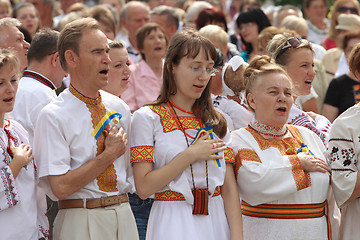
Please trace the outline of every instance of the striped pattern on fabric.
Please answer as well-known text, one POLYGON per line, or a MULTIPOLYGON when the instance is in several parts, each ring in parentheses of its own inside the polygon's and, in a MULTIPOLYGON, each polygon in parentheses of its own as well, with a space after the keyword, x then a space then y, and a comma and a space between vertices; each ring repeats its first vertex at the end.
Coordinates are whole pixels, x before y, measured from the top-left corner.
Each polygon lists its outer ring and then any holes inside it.
POLYGON ((325 212, 326 201, 321 203, 313 204, 264 204, 253 206, 249 204, 242 200, 242 211, 243 215, 254 217, 263 218, 288 219, 299 219, 312 218, 316 218, 324 216, 325 212))

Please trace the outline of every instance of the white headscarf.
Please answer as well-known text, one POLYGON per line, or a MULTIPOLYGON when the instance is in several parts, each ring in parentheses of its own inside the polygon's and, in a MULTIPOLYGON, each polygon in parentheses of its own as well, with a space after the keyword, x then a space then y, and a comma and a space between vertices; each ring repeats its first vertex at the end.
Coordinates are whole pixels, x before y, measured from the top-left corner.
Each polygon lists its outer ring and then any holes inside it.
POLYGON ((235 71, 242 65, 245 64, 245 68, 246 67, 249 65, 243 59, 243 58, 237 55, 233 57, 232 57, 226 65, 225 63, 225 65, 222 72, 222 77, 223 91, 222 95, 227 96, 227 95, 232 96, 236 95, 235 94, 225 83, 224 78, 226 70, 229 64, 232 68, 234 72, 235 71))

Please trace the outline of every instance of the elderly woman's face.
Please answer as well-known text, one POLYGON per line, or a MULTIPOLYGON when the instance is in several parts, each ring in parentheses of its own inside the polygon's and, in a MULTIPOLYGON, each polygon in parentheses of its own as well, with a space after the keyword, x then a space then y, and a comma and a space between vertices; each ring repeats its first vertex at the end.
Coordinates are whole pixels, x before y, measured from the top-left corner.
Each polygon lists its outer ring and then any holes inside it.
POLYGON ((314 69, 314 56, 313 52, 309 49, 305 48, 300 48, 292 51, 292 52, 285 66, 287 72, 293 81, 296 94, 300 96, 306 95, 310 94, 312 83, 314 79, 316 73, 314 69))
POLYGON ((145 56, 147 61, 150 58, 164 58, 166 54, 167 49, 166 48, 166 38, 164 33, 159 29, 155 29, 148 35, 144 38, 143 47, 144 48, 140 50, 145 56))
POLYGON ((255 116, 256 120, 263 124, 275 127, 282 127, 286 122, 288 118, 293 101, 292 94, 292 86, 290 81, 286 75, 281 73, 270 73, 259 77, 258 81, 253 92, 248 94, 247 99, 249 104, 255 112, 255 116))

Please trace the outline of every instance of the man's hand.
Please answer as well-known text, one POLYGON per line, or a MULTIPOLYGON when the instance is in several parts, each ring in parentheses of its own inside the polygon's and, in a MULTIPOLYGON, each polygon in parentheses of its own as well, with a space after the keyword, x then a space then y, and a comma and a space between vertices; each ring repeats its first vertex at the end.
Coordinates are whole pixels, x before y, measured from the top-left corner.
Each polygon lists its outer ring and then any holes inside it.
POLYGON ((125 131, 122 127, 118 128, 115 124, 110 130, 109 134, 106 136, 104 146, 105 144, 105 151, 109 154, 114 157, 114 161, 121 156, 126 152, 128 142, 127 137, 127 135, 125 131))

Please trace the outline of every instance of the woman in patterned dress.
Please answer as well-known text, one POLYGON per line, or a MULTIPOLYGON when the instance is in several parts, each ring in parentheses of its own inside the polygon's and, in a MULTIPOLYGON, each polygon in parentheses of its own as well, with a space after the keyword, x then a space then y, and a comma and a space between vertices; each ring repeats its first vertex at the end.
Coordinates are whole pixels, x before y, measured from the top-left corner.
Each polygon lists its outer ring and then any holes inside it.
POLYGON ((243 74, 247 82, 246 89, 247 102, 255 114, 255 119, 248 127, 237 130, 231 133, 236 162, 236 173, 239 190, 242 200, 242 207, 244 230, 244 239, 330 239, 330 235, 326 213, 326 201, 328 194, 330 178, 327 172, 329 168, 326 163, 323 153, 325 148, 319 137, 313 132, 306 128, 300 126, 286 125, 293 101, 293 85, 287 73, 268 56, 257 56, 250 63, 243 74))
POLYGON ((229 239, 242 239, 242 229, 240 203, 235 180, 233 166, 234 161, 233 152, 230 146, 230 136, 226 127, 226 120, 213 108, 210 93, 210 86, 211 76, 215 73, 214 66, 216 51, 211 42, 193 30, 187 30, 175 34, 171 40, 165 61, 163 86, 157 101, 136 111, 133 116, 131 132, 131 159, 133 166, 137 194, 144 200, 155 193, 155 201, 151 210, 147 231, 147 239, 193 239, 206 240, 229 239), (213 132, 207 131, 213 126, 213 132))
POLYGON ((47 239, 49 234, 48 225, 48 221, 46 215, 46 207, 45 196, 41 196, 37 191, 36 176, 36 167, 28 139, 28 133, 20 124, 13 120, 5 119, 5 114, 13 110, 18 83, 18 80, 21 75, 19 61, 15 54, 3 48, 0 52, 0 94, 1 98, 0 105, 0 176, 0 223, 1 239, 27 239, 32 240, 43 239, 47 239))

